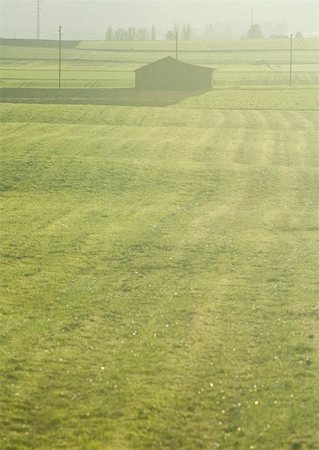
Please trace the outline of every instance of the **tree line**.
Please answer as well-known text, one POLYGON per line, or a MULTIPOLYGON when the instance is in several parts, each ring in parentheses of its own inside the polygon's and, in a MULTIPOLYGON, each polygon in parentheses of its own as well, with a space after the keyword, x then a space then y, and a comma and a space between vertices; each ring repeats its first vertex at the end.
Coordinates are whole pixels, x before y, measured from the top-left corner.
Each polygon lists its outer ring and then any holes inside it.
POLYGON ((170 29, 163 30, 152 25, 152 27, 137 27, 131 26, 127 28, 113 28, 110 24, 107 28, 105 38, 108 41, 138 41, 175 40, 177 33, 179 40, 200 40, 223 39, 254 38, 253 39, 281 36, 285 36, 286 32, 286 25, 283 23, 276 23, 269 21, 265 21, 258 24, 254 24, 249 28, 244 26, 239 22, 212 22, 202 26, 193 27, 190 23, 182 24, 176 24, 170 29))
POLYGON ((108 41, 132 41, 136 40, 140 41, 151 40, 156 40, 156 30, 154 24, 151 28, 141 27, 135 27, 131 26, 127 28, 119 28, 115 29, 110 25, 108 25, 106 33, 104 38, 108 41))
MULTIPOLYGON (((131 26, 127 28, 120 28, 114 29, 110 24, 107 28, 105 36, 105 40, 110 41, 145 41, 149 40, 153 41, 157 40, 159 35, 158 31, 154 25, 150 28, 144 27, 135 27, 131 26)), ((168 40, 172 40, 176 38, 176 33, 178 33, 179 39, 184 40, 190 40, 192 33, 192 28, 190 24, 184 24, 180 25, 174 25, 173 29, 166 32, 165 37, 168 40)))

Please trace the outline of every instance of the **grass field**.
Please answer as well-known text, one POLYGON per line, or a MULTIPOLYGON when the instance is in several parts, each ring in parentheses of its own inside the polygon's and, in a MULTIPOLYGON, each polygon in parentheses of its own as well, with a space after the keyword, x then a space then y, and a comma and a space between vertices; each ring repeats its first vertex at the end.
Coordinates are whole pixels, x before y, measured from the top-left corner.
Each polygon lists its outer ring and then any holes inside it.
MULTIPOLYGON (((209 42, 191 41, 181 41, 179 47, 179 56, 182 61, 215 68, 214 88, 261 86, 287 86, 289 82, 289 64, 290 58, 289 39, 278 40, 264 39, 265 40, 213 41, 209 42)), ((135 41, 129 42, 85 41, 73 42, 65 41, 63 45, 63 87, 68 88, 94 87, 101 88, 129 88, 134 86, 134 70, 143 65, 167 56, 175 56, 175 42, 167 41, 135 41)), ((58 43, 53 41, 43 41, 36 45, 36 41, 0 40, 0 50, 2 73, 1 87, 46 88, 57 88, 58 68, 58 43)), ((293 85, 298 86, 319 86, 319 39, 315 38, 294 40, 293 67, 293 85)))
POLYGON ((318 263, 319 257, 318 224, 319 165, 318 146, 318 90, 256 90, 219 90, 182 99, 167 107, 2 104, 1 137, 1 284, 0 437, 1 449, 212 450, 318 450, 318 263))

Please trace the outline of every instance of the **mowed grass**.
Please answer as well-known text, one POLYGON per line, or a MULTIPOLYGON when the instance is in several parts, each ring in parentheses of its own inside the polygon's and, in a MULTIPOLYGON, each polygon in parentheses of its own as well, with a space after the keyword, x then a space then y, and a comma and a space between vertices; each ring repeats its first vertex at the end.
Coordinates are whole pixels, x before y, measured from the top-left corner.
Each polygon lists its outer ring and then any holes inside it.
POLYGON ((317 431, 318 367, 318 133, 319 117, 305 91, 302 111, 291 97, 294 91, 255 91, 268 100, 269 110, 236 110, 240 99, 227 100, 228 109, 218 109, 214 92, 185 100, 168 108, 64 105, 2 105, 1 162, 1 398, 1 449, 105 449, 109 450, 178 449, 315 450, 319 444, 317 431), (285 92, 290 109, 277 109, 285 92))
MULTIPOLYGON (((264 64, 260 66, 235 66, 235 70, 229 70, 229 67, 223 66, 220 68, 210 64, 211 68, 218 69, 214 72, 212 85, 215 88, 240 88, 261 86, 270 87, 281 87, 286 88, 289 84, 289 69, 284 65, 269 66, 264 64)), ((95 64, 91 63, 88 68, 78 68, 76 63, 72 69, 63 69, 62 84, 63 88, 133 88, 135 85, 135 75, 134 70, 143 64, 136 65, 134 69, 128 70, 127 68, 115 69, 112 63, 108 64, 102 69, 94 68, 95 64)), ((58 84, 58 73, 56 64, 52 63, 49 67, 45 64, 39 68, 39 63, 29 62, 20 64, 20 67, 17 63, 13 69, 7 64, 2 66, 2 77, 0 81, 1 87, 8 88, 57 88, 58 84)), ((302 66, 301 70, 296 70, 293 75, 293 83, 294 87, 314 87, 319 85, 319 72, 317 66, 312 66, 308 69, 302 66)))
MULTIPOLYGON (((179 45, 179 59, 187 63, 202 65, 216 69, 214 73, 214 88, 257 86, 287 86, 289 82, 290 45, 289 39, 274 40, 270 39, 258 40, 243 40, 230 41, 181 41, 179 45)), ((129 88, 134 86, 135 76, 133 70, 167 56, 175 56, 175 41, 82 41, 76 42, 64 41, 62 52, 62 86, 68 88, 90 87, 121 88, 129 88)), ((39 44, 34 40, 0 40, 1 72, 1 87, 57 88, 58 78, 58 42, 41 40, 39 44)), ((293 40, 294 51, 293 56, 293 86, 318 86, 319 77, 318 66, 319 38, 293 40)))

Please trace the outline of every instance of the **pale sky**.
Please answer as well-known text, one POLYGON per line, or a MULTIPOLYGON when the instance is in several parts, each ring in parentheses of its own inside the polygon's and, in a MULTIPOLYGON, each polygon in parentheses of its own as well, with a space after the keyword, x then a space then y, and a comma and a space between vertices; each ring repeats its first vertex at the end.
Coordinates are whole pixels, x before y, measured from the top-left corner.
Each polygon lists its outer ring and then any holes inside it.
MULTIPOLYGON (((65 39, 104 39, 106 28, 110 23, 113 27, 142 26, 149 26, 153 24, 162 29, 172 28, 174 23, 190 23, 194 26, 199 26, 211 22, 235 22, 241 26, 243 30, 249 26, 251 5, 254 6, 255 23, 271 20, 276 23, 285 23, 287 27, 287 33, 299 31, 306 33, 318 33, 319 12, 318 1, 298 0, 255 0, 251 1, 239 0, 235 1, 169 0, 45 0, 41 0, 41 39, 56 39, 58 26, 62 24, 65 39)), ((1 17, 0 28, 0 37, 34 38, 36 33, 36 0, 0 0, 1 17)))

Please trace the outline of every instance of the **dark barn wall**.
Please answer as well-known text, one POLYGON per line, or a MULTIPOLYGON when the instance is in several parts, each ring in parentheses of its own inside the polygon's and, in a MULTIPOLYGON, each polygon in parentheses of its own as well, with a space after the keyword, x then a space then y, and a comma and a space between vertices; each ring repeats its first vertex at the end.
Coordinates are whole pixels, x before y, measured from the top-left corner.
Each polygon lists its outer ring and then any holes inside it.
POLYGON ((184 71, 180 75, 179 83, 182 89, 182 87, 193 89, 211 89, 212 85, 212 72, 201 69, 196 69, 184 71))
POLYGON ((208 69, 189 65, 176 65, 174 63, 163 61, 162 63, 146 66, 136 72, 136 79, 135 88, 140 89, 167 90, 202 90, 211 89, 212 85, 212 71, 208 69))

